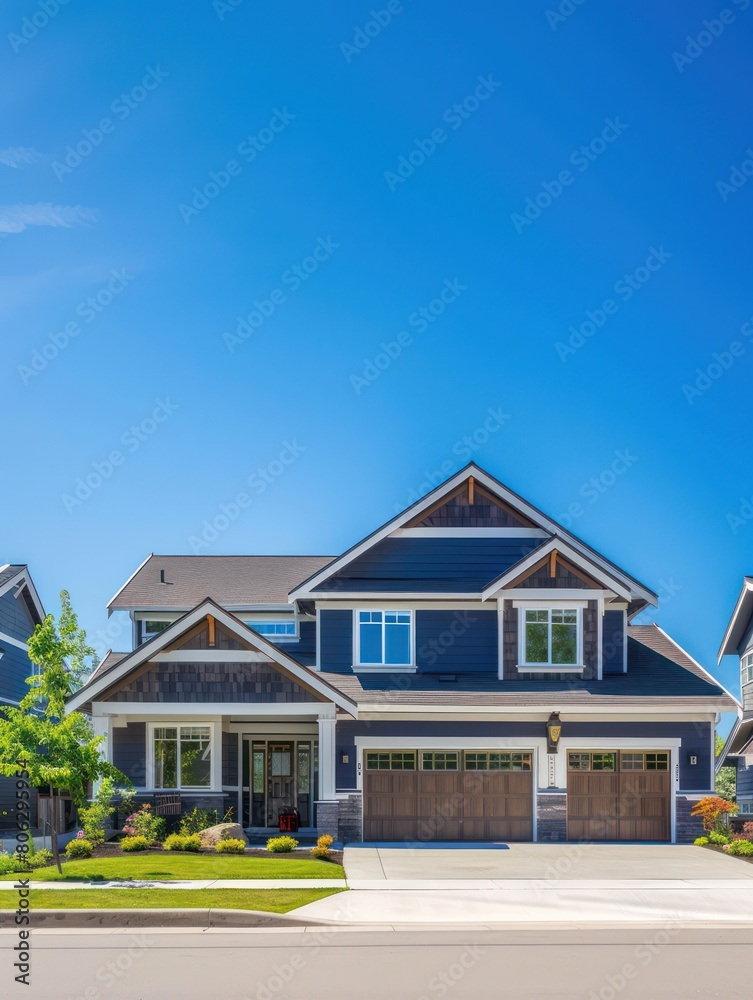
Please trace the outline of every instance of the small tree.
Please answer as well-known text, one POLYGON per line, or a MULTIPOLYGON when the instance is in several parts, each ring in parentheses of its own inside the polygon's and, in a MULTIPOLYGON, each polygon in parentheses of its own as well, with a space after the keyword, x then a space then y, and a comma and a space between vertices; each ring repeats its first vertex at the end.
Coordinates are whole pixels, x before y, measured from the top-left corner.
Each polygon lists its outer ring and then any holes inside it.
MULTIPOLYGON (((40 669, 26 681, 30 689, 18 708, 0 707, 0 773, 11 777, 20 771, 27 773, 30 786, 37 788, 47 786, 59 797, 62 791, 67 791, 77 808, 86 807, 89 785, 102 777, 129 782, 120 771, 101 757, 100 748, 105 736, 95 736, 89 720, 79 712, 66 713, 65 699, 80 686, 88 670, 87 659, 94 657, 94 650, 87 644, 85 631, 80 629, 67 592, 61 591, 61 612, 57 625, 52 615, 47 615, 28 640, 29 657, 40 669)), ((56 831, 52 830, 53 851, 60 869, 56 831)))
MULTIPOLYGON (((719 769, 715 777, 715 792, 721 797, 730 801, 735 801, 736 797, 736 768, 726 766, 719 769)), ((715 739, 715 754, 717 758, 724 748, 725 742, 722 737, 716 734, 715 739)))
POLYGON ((726 827, 728 817, 735 814, 739 808, 736 804, 717 796, 708 796, 698 801, 691 812, 691 816, 701 816, 704 830, 709 831, 716 830, 723 831, 726 827))
POLYGON ((114 792, 114 785, 112 779, 108 777, 102 780, 100 787, 90 805, 79 810, 79 814, 85 837, 94 845, 104 843, 107 819, 115 812, 115 806, 111 804, 114 792))

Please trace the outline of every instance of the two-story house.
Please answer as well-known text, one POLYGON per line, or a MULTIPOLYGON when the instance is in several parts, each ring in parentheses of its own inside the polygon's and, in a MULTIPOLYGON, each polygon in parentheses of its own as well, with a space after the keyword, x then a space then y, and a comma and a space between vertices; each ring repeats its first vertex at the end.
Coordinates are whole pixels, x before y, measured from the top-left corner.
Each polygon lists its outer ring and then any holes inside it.
POLYGON ((108 609, 129 612, 133 625, 133 650, 109 654, 70 705, 92 713, 95 729, 107 735, 107 753, 148 798, 163 790, 178 791, 187 809, 196 803, 234 809, 245 827, 260 834, 275 828, 281 810, 297 809, 305 832, 330 832, 345 840, 471 841, 536 840, 688 841, 699 829, 689 815, 694 802, 713 788, 715 723, 721 712, 738 710, 736 699, 657 626, 630 625, 631 619, 658 600, 650 589, 475 465, 471 464, 340 556, 149 556, 111 600, 108 609))
POLYGON ((719 650, 718 659, 730 654, 739 656, 742 700, 742 712, 732 730, 719 760, 719 766, 732 766, 736 768, 737 793, 736 799, 740 809, 739 817, 748 820, 753 818, 753 577, 744 577, 743 586, 719 650))
MULTIPOLYGON (((44 620, 44 610, 26 565, 0 565, 0 704, 17 707, 29 689, 24 680, 32 674, 34 667, 28 657, 27 642, 36 625, 44 620)), ((0 830, 14 830, 16 825, 16 783, 15 778, 0 776, 0 830)), ((32 820, 36 821, 36 797, 32 797, 31 805, 32 820)))

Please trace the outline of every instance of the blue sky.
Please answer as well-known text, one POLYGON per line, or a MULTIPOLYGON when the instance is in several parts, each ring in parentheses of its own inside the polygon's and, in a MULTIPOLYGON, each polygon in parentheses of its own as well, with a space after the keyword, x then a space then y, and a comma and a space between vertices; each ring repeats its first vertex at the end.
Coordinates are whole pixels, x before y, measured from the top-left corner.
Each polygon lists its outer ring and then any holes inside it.
MULTIPOLYGON (((749 100, 753 4, 687 2, 678 10, 647 4, 524 4, 421 2, 261 5, 251 1, 105 5, 26 1, 4 3, 0 19, 2 101, 0 231, 4 421, 1 562, 28 562, 48 608, 66 586, 92 636, 106 627, 105 602, 149 552, 339 553, 470 457, 556 518, 579 504, 571 529, 667 597, 656 619, 709 668, 744 574, 753 572, 753 475, 745 436, 753 349, 750 244, 753 113, 749 100), (249 488, 254 500, 215 540, 202 543, 202 527, 249 488)), ((718 676, 738 690, 734 664, 727 660, 718 676)))

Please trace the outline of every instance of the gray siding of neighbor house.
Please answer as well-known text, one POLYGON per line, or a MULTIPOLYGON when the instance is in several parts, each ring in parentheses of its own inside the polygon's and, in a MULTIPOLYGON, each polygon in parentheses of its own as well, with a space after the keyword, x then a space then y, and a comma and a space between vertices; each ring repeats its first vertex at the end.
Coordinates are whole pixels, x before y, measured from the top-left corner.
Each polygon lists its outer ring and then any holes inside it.
POLYGON ((238 787, 238 734, 223 731, 222 736, 222 780, 223 786, 227 786, 238 787))
POLYGON ((124 727, 114 726, 111 731, 112 741, 112 763, 129 778, 137 788, 144 788, 146 783, 146 722, 130 722, 124 727))
POLYGON ((153 664, 143 673, 133 679, 121 689, 109 696, 108 701, 165 702, 177 703, 194 702, 247 702, 255 703, 316 702, 316 696, 283 675, 271 664, 255 663, 216 663, 167 663, 153 664))
POLYGON ((416 615, 416 661, 419 672, 444 673, 496 673, 498 666, 498 628, 496 611, 485 611, 417 610, 416 615))
POLYGON ((385 538, 315 589, 322 591, 341 590, 367 593, 387 590, 419 592, 478 592, 542 543, 542 538, 426 538, 385 538))
POLYGON ((737 784, 737 800, 744 798, 748 799, 753 798, 753 754, 747 756, 738 758, 736 778, 737 784))
MULTIPOLYGON (((0 659, 0 698, 7 702, 18 703, 29 690, 24 680, 31 675, 33 668, 26 651, 0 638, 0 652, 4 653, 0 659)), ((16 598, 11 591, 0 598, 0 631, 22 642, 26 642, 34 630, 34 622, 22 597, 16 598)))
MULTIPOLYGON (((356 757, 354 741, 356 737, 436 738, 437 749, 442 749, 442 738, 475 738, 512 737, 521 739, 544 736, 544 723, 530 722, 434 722, 344 721, 337 724, 336 740, 337 748, 337 788, 343 791, 356 788, 356 757), (348 764, 342 762, 343 754, 348 755, 348 764)), ((578 737, 603 739, 607 750, 612 739, 637 738, 645 740, 645 749, 651 749, 653 738, 678 738, 682 740, 679 756, 680 774, 680 791, 709 791, 711 778, 711 724, 687 722, 631 722, 627 723, 605 722, 564 722, 563 735, 569 739, 578 737), (688 760, 691 754, 698 756, 698 763, 692 766, 688 760)))
POLYGON ((623 673, 625 649, 626 645, 625 622, 625 615, 623 611, 608 611, 604 613, 602 620, 602 634, 603 674, 607 675, 623 673))

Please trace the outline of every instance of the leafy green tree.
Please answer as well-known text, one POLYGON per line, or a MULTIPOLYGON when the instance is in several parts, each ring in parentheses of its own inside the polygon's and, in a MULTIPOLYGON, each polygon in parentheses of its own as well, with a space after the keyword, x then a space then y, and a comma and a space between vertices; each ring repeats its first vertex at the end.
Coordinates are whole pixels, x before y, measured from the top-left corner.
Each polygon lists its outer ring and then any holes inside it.
MULTIPOLYGON (((736 768, 726 766, 719 769, 715 778, 715 788, 716 794, 729 801, 735 802, 736 798, 736 768)), ((718 758, 725 745, 725 740, 717 733, 715 736, 715 753, 718 758)))
MULTIPOLYGON (((85 631, 80 629, 67 592, 61 591, 61 611, 57 624, 52 615, 47 615, 28 640, 29 657, 38 668, 37 672, 27 679, 29 690, 18 708, 8 706, 0 708, 0 774, 12 776, 25 771, 30 787, 48 787, 59 797, 62 790, 67 792, 78 809, 85 807, 90 783, 107 778, 128 783, 128 779, 114 766, 102 759, 100 748, 105 736, 95 736, 89 718, 78 712, 66 713, 65 699, 81 685, 90 668, 87 661, 94 658, 94 650, 87 644, 85 631)), ((56 837, 53 830, 53 849, 59 866, 56 837)))

